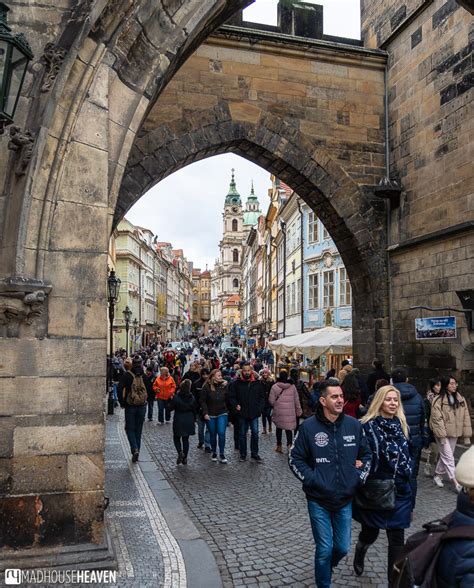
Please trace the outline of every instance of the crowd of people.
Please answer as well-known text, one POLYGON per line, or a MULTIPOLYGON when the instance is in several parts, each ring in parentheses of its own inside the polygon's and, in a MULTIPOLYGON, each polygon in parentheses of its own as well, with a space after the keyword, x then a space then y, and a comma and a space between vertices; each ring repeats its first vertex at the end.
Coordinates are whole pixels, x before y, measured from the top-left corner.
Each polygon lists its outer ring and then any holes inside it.
MULTIPOLYGON (((355 575, 363 575, 366 554, 383 529, 388 541, 388 586, 396 585, 397 564, 404 555, 405 530, 410 527, 416 505, 417 481, 422 449, 428 449, 430 458, 425 466, 425 473, 433 476, 434 483, 441 488, 446 478, 458 494, 458 508, 450 524, 474 525, 474 449, 467 451, 462 470, 455 469, 454 452, 459 437, 468 446, 472 435, 471 421, 466 399, 460 394, 455 377, 433 378, 424 399, 410 382, 405 368, 397 367, 388 374, 380 361, 374 360, 372 373, 366 378, 346 360, 339 371, 329 370, 324 380, 316 381, 311 389, 299 377, 299 369, 280 370, 275 380, 271 365, 262 355, 251 358, 239 353, 237 344, 219 358, 219 339, 205 339, 175 350, 165 345, 142 351, 131 359, 118 352, 114 360, 117 401, 125 410, 125 426, 133 462, 139 461, 142 428, 146 417, 152 422, 156 403, 158 425, 171 424, 178 465, 187 465, 191 438, 198 431, 197 448, 210 454, 210 461, 227 464, 226 445, 228 427, 232 424, 234 448, 241 463, 249 458, 256 463, 263 463, 259 452, 260 420, 264 436, 275 431, 277 453, 284 454, 283 433, 285 437, 290 469, 301 482, 307 499, 308 511, 315 544, 315 580, 317 588, 329 588, 334 567, 350 550, 352 518, 362 524, 352 561, 355 575)), ((467 579, 440 585, 465 587, 474 585, 474 550, 458 539, 459 549, 469 561, 459 568, 467 579)), ((439 560, 440 569, 446 565, 443 548, 439 560)), ((451 556, 455 546, 450 542, 451 556)))

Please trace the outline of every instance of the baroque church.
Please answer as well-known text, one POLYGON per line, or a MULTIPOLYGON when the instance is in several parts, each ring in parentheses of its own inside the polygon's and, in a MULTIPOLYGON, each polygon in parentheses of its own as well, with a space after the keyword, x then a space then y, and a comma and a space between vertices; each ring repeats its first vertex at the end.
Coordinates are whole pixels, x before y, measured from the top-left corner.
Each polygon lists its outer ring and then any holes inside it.
POLYGON ((237 190, 235 178, 235 170, 232 169, 228 193, 225 198, 223 215, 223 235, 219 244, 220 256, 216 262, 212 272, 211 285, 211 327, 230 333, 233 325, 239 323, 240 305, 240 294, 242 271, 241 265, 244 245, 251 227, 257 223, 259 217, 262 213, 258 199, 254 191, 253 180, 250 193, 244 208, 242 204, 241 196, 237 190))

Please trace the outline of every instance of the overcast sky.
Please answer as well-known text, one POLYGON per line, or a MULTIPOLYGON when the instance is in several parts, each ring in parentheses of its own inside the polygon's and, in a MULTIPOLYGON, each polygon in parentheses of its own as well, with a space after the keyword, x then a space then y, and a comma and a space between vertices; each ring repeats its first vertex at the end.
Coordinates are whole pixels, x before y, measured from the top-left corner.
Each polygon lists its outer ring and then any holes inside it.
MULTIPOLYGON (((228 190, 231 174, 231 168, 235 168, 236 184, 244 205, 250 190, 252 178, 254 180, 255 192, 260 201, 262 209, 266 212, 269 201, 267 193, 270 184, 270 173, 241 157, 231 154, 217 156, 189 165, 161 181, 141 198, 126 215, 131 222, 149 229, 158 235, 159 240, 172 242, 174 248, 182 248, 187 259, 194 262, 194 267, 205 269, 207 263, 210 270, 219 254, 218 244, 222 234, 222 215, 225 197, 228 190)), ((305 0, 324 6, 324 33, 360 39, 360 0, 305 0)), ((244 11, 244 18, 249 21, 276 24, 276 10, 277 0, 259 0, 244 11)))

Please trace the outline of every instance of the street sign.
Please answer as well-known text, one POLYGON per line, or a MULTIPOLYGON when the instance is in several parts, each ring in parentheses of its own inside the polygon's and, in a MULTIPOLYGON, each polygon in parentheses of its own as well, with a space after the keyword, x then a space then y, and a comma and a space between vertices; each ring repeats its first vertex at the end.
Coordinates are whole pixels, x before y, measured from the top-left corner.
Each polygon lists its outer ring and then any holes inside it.
POLYGON ((450 316, 446 317, 439 317, 419 318, 415 319, 415 323, 416 339, 428 339, 451 338, 457 338, 456 323, 456 317, 450 316))

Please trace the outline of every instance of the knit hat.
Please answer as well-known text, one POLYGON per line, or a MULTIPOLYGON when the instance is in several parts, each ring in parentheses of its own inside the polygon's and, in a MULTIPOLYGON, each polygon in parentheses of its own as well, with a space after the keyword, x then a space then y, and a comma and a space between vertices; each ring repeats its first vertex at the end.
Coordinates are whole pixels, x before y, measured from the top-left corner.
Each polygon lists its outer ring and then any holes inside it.
POLYGON ((474 445, 462 454, 462 455, 456 467, 455 472, 455 477, 459 484, 461 484, 464 488, 469 489, 474 489, 474 445))

